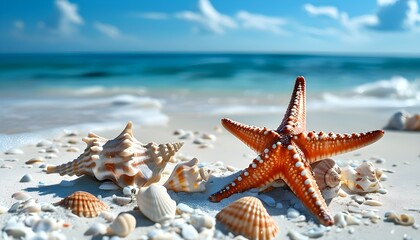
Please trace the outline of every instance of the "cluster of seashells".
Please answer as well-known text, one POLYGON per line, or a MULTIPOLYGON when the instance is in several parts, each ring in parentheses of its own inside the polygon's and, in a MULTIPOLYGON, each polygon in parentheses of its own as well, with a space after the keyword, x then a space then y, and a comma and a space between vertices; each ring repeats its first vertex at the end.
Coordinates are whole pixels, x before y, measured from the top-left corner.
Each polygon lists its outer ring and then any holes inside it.
POLYGON ((420 131, 420 114, 416 114, 412 115, 409 113, 405 111, 399 111, 394 114, 390 119, 388 123, 385 127, 386 129, 399 130, 420 131))

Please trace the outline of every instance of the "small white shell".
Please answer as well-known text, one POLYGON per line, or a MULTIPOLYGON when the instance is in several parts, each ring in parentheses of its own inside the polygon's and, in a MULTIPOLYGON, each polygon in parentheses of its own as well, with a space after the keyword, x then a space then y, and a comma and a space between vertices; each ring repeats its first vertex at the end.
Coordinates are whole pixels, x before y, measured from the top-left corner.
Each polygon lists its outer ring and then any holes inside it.
POLYGON ((166 220, 172 219, 175 217, 176 207, 176 201, 172 200, 167 192, 166 188, 159 185, 153 184, 148 187, 141 188, 139 192, 136 197, 138 206, 140 211, 148 218, 154 222, 162 222, 166 220))
POLYGON ((112 197, 113 202, 121 206, 123 206, 129 204, 133 202, 133 199, 130 197, 122 197, 114 195, 112 197))
POLYGON ((25 153, 20 149, 16 148, 11 149, 7 150, 4 154, 9 155, 20 155, 25 153))
POLYGON ((396 213, 392 212, 388 212, 384 214, 387 221, 391 221, 398 225, 409 226, 413 225, 415 222, 415 221, 414 217, 408 214, 404 214, 398 215, 396 213))
POLYGON ((193 225, 199 232, 204 226, 204 228, 208 228, 210 229, 214 227, 215 225, 215 219, 207 215, 191 215, 190 219, 191 225, 193 225))
POLYGON ((126 213, 122 213, 114 220, 108 228, 107 233, 112 235, 116 235, 120 237, 125 237, 127 236, 135 229, 136 225, 136 219, 130 214, 126 213))

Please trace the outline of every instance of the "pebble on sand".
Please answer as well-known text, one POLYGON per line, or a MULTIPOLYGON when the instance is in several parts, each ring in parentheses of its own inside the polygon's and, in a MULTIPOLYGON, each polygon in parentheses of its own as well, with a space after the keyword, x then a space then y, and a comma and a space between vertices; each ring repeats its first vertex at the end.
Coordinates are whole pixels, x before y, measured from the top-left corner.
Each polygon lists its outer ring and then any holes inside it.
POLYGON ((24 174, 20 180, 20 182, 30 182, 34 180, 35 179, 31 176, 33 175, 27 174, 25 174, 25 176, 24 174))

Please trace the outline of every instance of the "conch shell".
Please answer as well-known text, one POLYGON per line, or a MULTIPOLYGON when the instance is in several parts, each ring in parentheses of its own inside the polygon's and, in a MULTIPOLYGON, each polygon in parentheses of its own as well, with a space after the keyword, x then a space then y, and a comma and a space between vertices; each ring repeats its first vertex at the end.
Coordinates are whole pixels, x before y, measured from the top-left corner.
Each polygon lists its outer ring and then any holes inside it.
POLYGON ((179 163, 174 169, 171 175, 164 185, 168 189, 177 192, 202 192, 206 190, 205 185, 205 181, 201 178, 202 173, 197 165, 198 161, 197 157, 187 162, 183 163, 179 163))
POLYGON ((341 178, 341 171, 340 167, 336 164, 334 160, 330 159, 325 159, 311 165, 317 184, 320 190, 322 191, 326 189, 339 187, 340 186, 341 178))
POLYGON ((343 183, 346 184, 349 189, 355 192, 365 192, 363 193, 371 192, 375 192, 382 188, 382 186, 380 183, 380 179, 382 171, 376 170, 372 163, 364 162, 355 169, 350 166, 343 168, 341 175, 343 183))
POLYGON ((143 144, 136 139, 133 135, 132 126, 132 122, 129 122, 121 134, 114 139, 109 140, 92 133, 82 140, 88 145, 85 151, 76 159, 68 163, 56 166, 49 166, 46 173, 58 173, 61 175, 74 175, 78 176, 83 175, 90 175, 101 181, 106 180, 111 180, 120 187, 133 186, 138 187, 147 186, 160 180, 162 172, 167 164, 179 149, 182 147, 183 143, 165 144, 158 145, 155 143, 143 144))
POLYGON ((262 203, 258 198, 252 197, 243 197, 222 209, 216 216, 216 220, 224 225, 235 234, 242 235, 249 239, 260 239, 258 240, 273 239, 279 231, 279 229, 274 220, 267 212, 262 203))

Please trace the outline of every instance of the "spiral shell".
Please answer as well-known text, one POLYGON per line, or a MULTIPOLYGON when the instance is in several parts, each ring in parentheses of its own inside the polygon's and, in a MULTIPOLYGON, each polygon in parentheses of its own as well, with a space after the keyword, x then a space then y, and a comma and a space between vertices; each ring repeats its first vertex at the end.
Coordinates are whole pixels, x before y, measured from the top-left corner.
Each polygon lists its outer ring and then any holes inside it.
POLYGON ((187 162, 178 164, 174 169, 171 175, 167 181, 164 185, 167 189, 176 192, 202 192, 206 190, 205 183, 201 177, 200 169, 197 167, 198 159, 194 158, 187 162))
POLYGON ((245 236, 245 238, 262 240, 269 239, 273 239, 279 231, 279 229, 272 217, 267 212, 260 200, 254 197, 243 197, 222 209, 216 216, 216 220, 226 226, 230 230, 236 234, 245 236))
POLYGON ((334 188, 340 185, 341 177, 341 171, 340 167, 336 164, 334 160, 330 159, 325 159, 311 165, 317 184, 320 190, 322 191, 328 188, 334 188))
POLYGON ((81 217, 85 217, 89 218, 96 217, 103 211, 107 210, 108 206, 93 195, 87 192, 81 191, 77 191, 67 197, 56 203, 53 205, 59 205, 63 207, 72 211, 72 213, 81 217))
POLYGON ((171 219, 175 218, 176 206, 176 202, 170 198, 166 188, 160 185, 152 184, 151 186, 142 188, 140 190, 136 197, 138 206, 140 211, 148 218, 154 222, 162 222, 171 219))
POLYGON ((114 235, 116 235, 120 237, 125 237, 127 236, 135 229, 136 225, 136 220, 133 215, 132 215, 128 213, 122 213, 114 220, 108 228, 107 230, 107 234, 114 235))
POLYGON ((389 212, 385 214, 386 221, 390 221, 395 223, 396 224, 406 226, 410 226, 414 224, 415 222, 415 218, 412 216, 408 214, 403 214, 399 215, 393 212, 389 212))
POLYGON ((114 139, 109 140, 92 133, 82 140, 88 145, 84 152, 76 159, 70 162, 60 165, 47 167, 47 173, 58 173, 61 175, 77 175, 75 176, 88 175, 92 176, 101 181, 106 180, 110 180, 122 188, 129 186, 139 187, 146 186, 159 181, 162 173, 167 164, 181 147, 184 143, 164 144, 159 144, 153 143, 144 144, 140 142, 134 137, 132 129, 132 122, 129 122, 121 134, 114 139))

